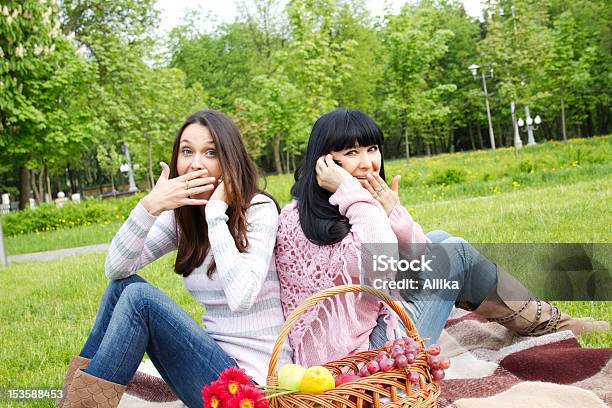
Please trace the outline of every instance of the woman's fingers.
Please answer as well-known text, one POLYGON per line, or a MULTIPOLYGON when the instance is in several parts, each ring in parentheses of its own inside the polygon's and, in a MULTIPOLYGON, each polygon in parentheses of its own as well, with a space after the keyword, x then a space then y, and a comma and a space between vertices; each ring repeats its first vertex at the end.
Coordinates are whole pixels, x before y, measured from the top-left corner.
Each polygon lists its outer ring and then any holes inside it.
POLYGON ((380 194, 383 190, 383 188, 377 180, 372 174, 367 174, 366 177, 369 183, 377 194, 380 194))
POLYGON ((315 168, 317 173, 318 174, 320 175, 326 168, 327 167, 324 160, 324 157, 321 157, 317 160, 315 168))
POLYGON ((385 181, 378 173, 374 174, 374 178, 383 189, 384 190, 388 190, 389 188, 385 181))
POLYGON ((392 180, 390 188, 391 188, 391 190, 397 193, 399 189, 399 184, 401 177, 400 175, 396 175, 392 180))
MULTIPOLYGON (((215 183, 216 180, 215 177, 200 177, 193 179, 189 180, 188 184, 190 189, 197 187, 208 185, 215 183)), ((186 185, 186 183, 182 181, 181 185, 182 184, 186 185)))
POLYGON ((366 180, 360 180, 360 182, 365 189, 376 199, 378 198, 378 195, 370 183, 366 180))
POLYGON ((164 161, 160 162, 160 165, 162 169, 162 172, 158 180, 158 181, 161 180, 165 179, 166 181, 169 177, 170 171, 169 167, 164 161))
POLYGON ((208 191, 214 190, 215 186, 211 184, 206 184, 208 185, 190 188, 182 191, 179 194, 181 198, 192 196, 208 191))
POLYGON ((195 206, 205 205, 208 201, 209 200, 203 199, 202 199, 182 198, 180 201, 181 206, 186 206, 190 205, 195 206))
POLYGON ((208 170, 204 169, 200 170, 198 170, 187 173, 181 176, 176 177, 175 180, 184 182, 187 181, 204 176, 208 173, 208 170))

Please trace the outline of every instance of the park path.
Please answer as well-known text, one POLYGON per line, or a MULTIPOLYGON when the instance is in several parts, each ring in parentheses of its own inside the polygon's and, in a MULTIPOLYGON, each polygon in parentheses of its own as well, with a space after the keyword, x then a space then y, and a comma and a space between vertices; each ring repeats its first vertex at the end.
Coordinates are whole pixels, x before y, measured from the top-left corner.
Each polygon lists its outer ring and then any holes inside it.
POLYGON ((108 243, 102 244, 63 249, 48 251, 24 254, 8 256, 8 263, 20 262, 43 261, 64 257, 69 256, 79 255, 92 252, 107 252, 110 244, 108 243))

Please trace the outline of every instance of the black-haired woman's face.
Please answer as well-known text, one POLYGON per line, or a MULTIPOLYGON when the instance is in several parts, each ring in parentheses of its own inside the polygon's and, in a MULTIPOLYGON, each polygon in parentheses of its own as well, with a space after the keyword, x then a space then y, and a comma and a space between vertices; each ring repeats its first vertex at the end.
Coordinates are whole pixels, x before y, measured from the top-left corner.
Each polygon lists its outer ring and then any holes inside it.
POLYGON ((377 145, 365 146, 356 145, 355 147, 345 149, 338 151, 332 151, 331 153, 335 162, 345 169, 347 171, 354 177, 365 180, 367 174, 379 174, 381 163, 381 155, 379 147, 377 145))

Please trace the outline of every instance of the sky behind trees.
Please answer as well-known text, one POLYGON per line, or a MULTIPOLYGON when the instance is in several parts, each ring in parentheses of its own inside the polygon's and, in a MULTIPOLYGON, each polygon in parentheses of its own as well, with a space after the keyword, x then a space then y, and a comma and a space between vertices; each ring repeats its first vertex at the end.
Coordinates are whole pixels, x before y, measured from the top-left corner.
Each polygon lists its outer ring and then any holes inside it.
MULTIPOLYGON (((221 22, 232 22, 237 16, 237 10, 236 5, 240 0, 210 1, 192 0, 157 0, 156 7, 160 12, 160 24, 158 30, 160 34, 168 33, 172 28, 181 23, 186 10, 199 7, 205 10, 209 10, 217 16, 221 22)), ((381 15, 386 6, 390 7, 394 12, 398 11, 403 3, 410 2, 406 0, 366 0, 366 4, 369 10, 375 15, 381 15)), ((461 0, 468 14, 474 17, 480 17, 483 8, 480 0, 461 0)))

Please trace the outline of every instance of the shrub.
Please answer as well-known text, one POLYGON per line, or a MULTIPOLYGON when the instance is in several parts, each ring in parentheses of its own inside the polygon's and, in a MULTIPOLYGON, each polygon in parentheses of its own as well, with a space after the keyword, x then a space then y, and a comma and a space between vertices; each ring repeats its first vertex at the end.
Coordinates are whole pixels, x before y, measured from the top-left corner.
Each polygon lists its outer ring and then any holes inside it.
POLYGON ((466 181, 466 172, 462 169, 457 169, 451 168, 445 170, 436 172, 430 179, 428 183, 430 185, 449 185, 462 183, 466 181))
POLYGON ((96 224, 108 224, 112 222, 124 221, 144 193, 140 193, 127 197, 103 200, 98 198, 88 200, 78 203, 66 202, 62 208, 56 208, 55 203, 44 204, 37 208, 14 212, 2 216, 2 226, 5 235, 10 236, 34 232, 39 232, 96 224))

